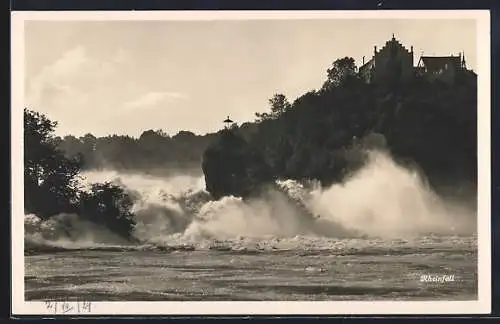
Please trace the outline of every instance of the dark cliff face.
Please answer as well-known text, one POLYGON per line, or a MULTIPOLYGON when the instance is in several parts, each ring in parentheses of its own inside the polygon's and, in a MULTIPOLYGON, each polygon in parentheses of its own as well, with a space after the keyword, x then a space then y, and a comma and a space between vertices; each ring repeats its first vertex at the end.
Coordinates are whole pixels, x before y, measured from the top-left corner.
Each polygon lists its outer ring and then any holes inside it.
POLYGON ((237 129, 224 129, 219 133, 217 138, 213 141, 205 151, 203 155, 202 168, 205 177, 206 187, 207 191, 216 199, 226 196, 232 195, 238 197, 246 197, 259 190, 260 187, 272 180, 271 173, 260 154, 251 148, 242 136, 239 134, 237 129))

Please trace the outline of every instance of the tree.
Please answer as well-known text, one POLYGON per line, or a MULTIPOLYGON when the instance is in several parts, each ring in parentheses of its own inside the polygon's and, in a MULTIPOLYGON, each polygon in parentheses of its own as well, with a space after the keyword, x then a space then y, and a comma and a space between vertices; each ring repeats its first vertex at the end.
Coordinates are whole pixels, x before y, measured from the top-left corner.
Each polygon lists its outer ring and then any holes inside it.
POLYGON ((89 133, 88 133, 83 136, 79 138, 79 140, 81 144, 80 146, 81 148, 79 153, 82 154, 84 161, 84 165, 81 166, 87 169, 97 166, 96 165, 95 159, 96 160, 95 154, 97 142, 97 138, 93 135, 89 133))
POLYGON ((82 192, 80 195, 78 210, 79 215, 93 223, 103 225, 113 232, 128 239, 132 239, 132 235, 135 224, 134 216, 130 211, 133 205, 133 200, 129 194, 122 188, 109 182, 92 184, 90 191, 82 192))
POLYGON ((60 142, 58 146, 59 149, 64 152, 65 156, 70 157, 68 158, 74 157, 78 155, 78 153, 82 153, 83 155, 83 147, 82 143, 79 139, 72 135, 66 135, 60 142))
MULTIPOLYGON (((71 158, 66 157, 63 152, 56 147, 57 141, 54 132, 57 123, 50 120, 44 115, 24 108, 24 174, 25 212, 34 214, 44 219, 63 213, 76 213, 81 217, 98 224, 104 225, 116 233, 130 239, 135 222, 131 210, 133 202, 127 192, 118 186, 108 183, 101 184, 99 183, 93 184, 89 192, 81 190, 78 175, 81 169, 81 157, 71 158)), ((92 135, 83 137, 90 143, 95 142, 92 135)), ((74 137, 70 137, 65 139, 73 141, 74 137)))
POLYGON ((65 157, 62 151, 56 148, 54 141, 54 130, 57 124, 42 114, 24 108, 24 163, 25 209, 27 213, 34 213, 41 217, 46 218, 58 213, 71 212, 77 199, 78 189, 77 175, 81 166, 81 157, 69 158, 65 157))
POLYGON ((272 119, 276 119, 278 118, 291 108, 291 104, 288 101, 285 95, 281 94, 276 94, 271 98, 269 100, 270 107, 271 113, 257 113, 255 114, 259 121, 272 119))
POLYGON ((323 89, 326 90, 332 87, 337 87, 343 84, 347 80, 349 76, 355 76, 357 72, 357 68, 355 64, 355 60, 351 57, 343 57, 345 58, 338 59, 333 62, 332 67, 327 70, 327 79, 323 85, 323 89))
POLYGON ((155 141, 162 140, 167 137, 161 130, 154 130, 150 129, 150 130, 145 131, 140 135, 139 140, 142 141, 155 141))
POLYGON ((179 131, 177 134, 172 137, 173 139, 182 140, 190 140, 196 137, 196 134, 192 133, 194 132, 186 131, 179 131))
POLYGON ((81 143, 86 147, 88 147, 88 151, 89 149, 91 153, 92 152, 95 150, 97 138, 93 135, 89 133, 88 133, 81 137, 80 139, 81 143))

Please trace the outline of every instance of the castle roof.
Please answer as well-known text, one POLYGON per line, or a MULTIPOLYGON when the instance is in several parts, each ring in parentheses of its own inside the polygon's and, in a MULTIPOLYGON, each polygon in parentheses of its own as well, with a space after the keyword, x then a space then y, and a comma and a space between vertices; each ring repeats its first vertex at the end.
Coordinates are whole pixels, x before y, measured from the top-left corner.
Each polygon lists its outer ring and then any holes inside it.
POLYGON ((452 65, 455 69, 459 69, 461 66, 461 60, 460 56, 422 56, 421 59, 422 62, 429 72, 430 71, 438 71, 442 69, 445 69, 447 65, 452 65))
POLYGON ((375 62, 373 58, 367 62, 359 68, 360 73, 361 72, 365 70, 370 69, 373 67, 374 67, 375 62))
POLYGON ((390 48, 392 49, 399 48, 409 53, 411 52, 404 46, 404 45, 400 43, 400 41, 395 38, 394 33, 392 37, 389 41, 388 39, 380 51, 382 51, 386 48, 390 48))

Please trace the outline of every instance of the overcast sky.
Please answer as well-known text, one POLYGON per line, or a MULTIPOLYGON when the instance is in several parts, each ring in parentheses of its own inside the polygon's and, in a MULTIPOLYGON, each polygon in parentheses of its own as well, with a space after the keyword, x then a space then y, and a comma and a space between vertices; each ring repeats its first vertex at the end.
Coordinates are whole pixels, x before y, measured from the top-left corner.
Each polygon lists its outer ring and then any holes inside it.
POLYGON ((49 118, 58 121, 57 135, 92 133, 97 136, 112 134, 125 134, 136 136, 149 129, 162 129, 172 135, 181 130, 190 130, 201 135, 220 128, 227 114, 240 123, 254 119, 254 113, 268 109, 268 99, 275 93, 284 93, 292 101, 303 93, 320 87, 325 79, 327 69, 335 59, 346 56, 355 58, 359 67, 363 56, 370 60, 375 44, 380 48, 393 34, 406 47, 414 46, 415 65, 421 52, 427 55, 449 55, 465 51, 468 68, 476 69, 476 28, 474 20, 331 20, 172 21, 47 22, 33 21, 25 23, 25 39, 26 103, 29 108, 45 113, 49 118))

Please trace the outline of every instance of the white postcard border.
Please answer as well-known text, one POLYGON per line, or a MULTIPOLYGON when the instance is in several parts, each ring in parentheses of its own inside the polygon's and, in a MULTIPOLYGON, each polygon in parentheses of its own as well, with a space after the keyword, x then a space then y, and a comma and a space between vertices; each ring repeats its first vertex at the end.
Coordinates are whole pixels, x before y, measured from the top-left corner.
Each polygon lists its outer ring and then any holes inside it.
MULTIPOLYGON (((46 315, 55 314, 42 302, 28 302, 24 300, 24 217, 23 162, 23 148, 24 66, 24 20, 70 21, 74 20, 91 21, 132 20, 206 20, 279 19, 474 19, 477 23, 478 127, 478 301, 394 301, 372 302, 351 301, 287 302, 190 302, 93 302, 91 312, 83 315, 221 315, 239 314, 243 315, 324 314, 458 314, 491 313, 491 183, 490 136, 491 132, 490 113, 490 14, 488 10, 394 11, 378 11, 179 11, 173 12, 159 11, 20 11, 11 13, 11 42, 12 48, 11 71, 12 93, 11 115, 12 207, 12 315, 46 315)), ((66 315, 77 314, 76 308, 66 315)))

